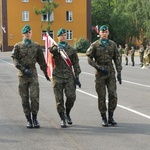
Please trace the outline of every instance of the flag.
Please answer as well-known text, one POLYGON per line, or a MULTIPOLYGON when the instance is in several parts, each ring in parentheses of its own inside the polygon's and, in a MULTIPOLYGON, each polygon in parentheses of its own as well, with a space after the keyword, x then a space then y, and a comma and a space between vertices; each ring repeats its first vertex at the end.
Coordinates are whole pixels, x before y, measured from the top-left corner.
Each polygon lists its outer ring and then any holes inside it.
POLYGON ((98 25, 94 26, 93 28, 97 34, 99 34, 98 25))
POLYGON ((51 54, 48 49, 50 47, 52 47, 52 45, 54 42, 54 41, 48 34, 44 34, 43 36, 43 40, 45 40, 45 57, 48 68, 47 66, 47 73, 50 78, 52 78, 52 75, 53 69, 55 65, 54 59, 53 59, 51 54))
POLYGON ((5 34, 6 32, 5 27, 1 26, 2 29, 5 34))

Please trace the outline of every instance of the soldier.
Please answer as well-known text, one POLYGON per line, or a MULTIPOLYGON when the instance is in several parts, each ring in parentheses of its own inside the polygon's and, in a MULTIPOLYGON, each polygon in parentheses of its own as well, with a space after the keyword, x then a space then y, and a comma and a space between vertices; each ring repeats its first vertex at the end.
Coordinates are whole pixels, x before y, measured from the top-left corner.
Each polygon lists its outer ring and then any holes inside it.
POLYGON ((121 45, 120 44, 118 49, 120 58, 121 63, 122 63, 122 59, 123 49, 121 45))
POLYGON ((128 65, 128 59, 129 49, 128 44, 125 44, 125 52, 124 50, 126 64, 124 65, 128 65))
POLYGON ((143 59, 143 67, 140 69, 145 69, 147 65, 148 66, 150 62, 150 45, 148 46, 147 47, 145 51, 145 53, 143 59))
POLYGON ((131 57, 132 66, 136 65, 135 64, 134 60, 134 56, 135 50, 133 46, 132 45, 130 53, 131 57))
POLYGON ((73 123, 71 118, 70 116, 70 112, 73 106, 76 99, 76 86, 77 84, 80 88, 81 86, 81 84, 79 80, 79 75, 81 72, 79 64, 79 60, 75 49, 70 45, 67 42, 67 32, 64 28, 60 28, 57 33, 58 41, 58 45, 53 45, 50 49, 50 51, 55 61, 55 67, 54 67, 52 76, 53 88, 56 102, 57 112, 58 112, 61 119, 61 127, 63 128, 67 127, 66 125, 66 121, 67 119, 67 123, 70 125, 73 123), (65 94, 66 98, 65 107, 64 105, 64 92, 65 94))
POLYGON ((18 88, 22 101, 23 110, 27 119, 27 128, 34 128, 32 127, 38 128, 41 126, 40 125, 37 119, 37 114, 39 110, 39 85, 37 73, 36 66, 35 67, 36 61, 40 66, 40 67, 44 74, 47 80, 50 81, 50 80, 47 74, 47 64, 46 64, 42 49, 41 48, 39 44, 31 40, 32 32, 31 28, 29 25, 25 25, 22 29, 23 41, 20 42, 16 44, 15 45, 13 49, 11 57, 13 58, 13 61, 15 66, 18 70, 19 86, 18 88), (30 97, 30 102, 29 100, 30 97), (32 118, 31 116, 32 114, 32 118))
POLYGON ((141 44, 140 46, 139 53, 141 65, 141 68, 143 66, 143 62, 144 50, 144 46, 141 44))
POLYGON ((107 26, 105 25, 101 26, 100 29, 99 33, 100 37, 101 38, 91 44, 86 53, 86 54, 88 57, 88 63, 97 70, 95 75, 96 79, 96 86, 95 84, 96 91, 98 95, 98 107, 101 114, 102 120, 102 126, 106 127, 108 124, 113 125, 117 125, 117 123, 113 118, 114 112, 117 105, 117 101, 116 84, 115 71, 112 60, 113 61, 116 67, 117 73, 117 78, 120 84, 122 83, 121 74, 122 67, 121 64, 119 56, 119 52, 118 52, 116 43, 109 39, 108 40, 109 31, 107 26), (107 113, 106 100, 106 86, 108 90, 108 122, 107 120, 106 111, 107 113))

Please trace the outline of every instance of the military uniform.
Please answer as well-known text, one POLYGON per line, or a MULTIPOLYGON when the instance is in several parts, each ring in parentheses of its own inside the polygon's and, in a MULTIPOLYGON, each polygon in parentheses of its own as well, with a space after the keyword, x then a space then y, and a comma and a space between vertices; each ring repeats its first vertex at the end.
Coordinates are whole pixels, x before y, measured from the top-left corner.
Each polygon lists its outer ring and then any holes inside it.
POLYGON ((133 67, 135 64, 134 59, 134 55, 135 51, 134 47, 131 47, 131 51, 130 52, 132 65, 133 67))
POLYGON ((125 47, 125 48, 124 52, 125 56, 126 65, 128 65, 128 60, 129 48, 127 44, 125 47))
MULTIPOLYGON (((39 85, 37 72, 36 67, 36 61, 40 66, 41 69, 44 73, 46 77, 47 75, 47 64, 46 64, 42 49, 41 48, 39 44, 33 41, 29 40, 24 40, 20 42, 16 44, 15 43, 14 49, 13 47, 11 58, 12 56, 15 67, 18 69, 19 87, 18 88, 20 96, 21 96, 23 109, 24 112, 29 124, 28 123, 27 127, 32 128, 32 125, 31 114, 32 112, 33 122, 36 117, 39 110, 39 85), (31 102, 30 104, 29 99, 30 97, 31 102), (26 44, 26 41, 30 43, 26 44)), ((24 28, 26 28, 26 25, 23 29, 27 32, 29 31, 24 28)), ((39 127, 39 123, 38 122, 38 126, 34 126, 37 127, 39 127)), ((27 26, 30 29, 31 31, 30 27, 27 26)))
MULTIPOLYGON (((107 44, 105 45, 101 42, 103 42, 101 38, 91 44, 86 53, 86 54, 88 57, 88 62, 91 66, 95 68, 96 70, 95 76, 96 78, 95 82, 96 82, 95 88, 98 95, 98 107, 101 114, 104 122, 104 126, 107 126, 106 111, 107 111, 106 100, 106 88, 107 86, 109 96, 108 97, 108 106, 109 118, 111 118, 112 120, 113 113, 117 105, 117 99, 116 86, 115 69, 114 69, 112 61, 114 61, 116 68, 120 78, 121 78, 121 73, 122 68, 119 56, 119 53, 117 49, 117 45, 111 40, 107 39, 107 44)), ((119 80, 121 85, 121 79, 120 79, 119 80)))
POLYGON ((121 46, 121 44, 118 49, 120 58, 121 63, 122 63, 122 59, 123 49, 121 46))
MULTIPOLYGON (((70 116, 69 115, 72 108, 76 99, 76 83, 79 82, 79 75, 81 72, 81 70, 79 64, 79 60, 75 49, 70 45, 66 42, 59 42, 57 47, 55 44, 50 50, 50 51, 52 54, 55 61, 55 66, 53 70, 52 76, 53 88, 55 96, 57 111, 59 114, 62 121, 61 127, 66 127, 64 118, 65 112, 68 118, 69 117, 70 120, 70 116), (71 61, 74 72, 74 75, 71 69, 66 63, 61 56, 59 50, 60 52, 61 48, 66 52, 69 57, 71 61), (65 91, 66 101, 64 101, 64 100, 64 93, 65 91), (65 102, 65 107, 64 105, 65 102)), ((66 30, 62 28, 63 29, 58 30, 57 36, 59 36, 64 33, 66 33, 66 30)), ((67 120, 69 124, 72 124, 72 121, 67 120)))
POLYGON ((140 58, 141 66, 143 66, 143 62, 144 52, 144 47, 145 46, 141 45, 139 51, 140 58))

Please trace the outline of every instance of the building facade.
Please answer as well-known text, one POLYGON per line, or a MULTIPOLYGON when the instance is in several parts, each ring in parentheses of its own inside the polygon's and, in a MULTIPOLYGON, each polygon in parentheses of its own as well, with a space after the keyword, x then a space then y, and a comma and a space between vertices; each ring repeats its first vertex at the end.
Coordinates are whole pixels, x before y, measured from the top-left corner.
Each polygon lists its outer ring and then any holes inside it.
MULTIPOLYGON (((42 9, 42 8, 45 4, 45 0, 2 0, 2 9, 1 26, 6 30, 6 34, 2 29, 1 38, 3 49, 3 51, 9 51, 13 49, 14 44, 22 40, 21 30, 23 26, 27 24, 31 26, 32 28, 33 33, 32 38, 33 40, 38 42, 40 45, 44 47, 44 41, 42 38, 42 34, 44 34, 46 30, 47 20, 48 20, 48 16, 47 14, 43 14, 37 15, 34 13, 34 8, 38 9, 42 9)), ((73 45, 79 38, 84 38, 90 41, 91 41, 91 0, 54 0, 55 3, 59 6, 53 10, 55 11, 51 14, 50 19, 53 22, 50 29, 50 33, 53 38, 57 43, 57 35, 56 37, 57 30, 63 27, 67 30, 67 35, 68 43, 73 45)))

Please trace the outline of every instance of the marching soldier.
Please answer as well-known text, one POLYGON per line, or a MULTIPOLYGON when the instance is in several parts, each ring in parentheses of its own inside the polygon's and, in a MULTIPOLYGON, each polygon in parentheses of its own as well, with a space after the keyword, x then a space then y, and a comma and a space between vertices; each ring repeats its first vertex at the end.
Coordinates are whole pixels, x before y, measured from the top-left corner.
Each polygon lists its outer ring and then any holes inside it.
POLYGON ((123 49, 121 45, 120 44, 118 49, 120 58, 121 63, 122 63, 122 59, 123 49))
POLYGON ((79 60, 76 51, 72 46, 67 43, 67 32, 64 28, 60 28, 57 33, 58 41, 58 45, 53 45, 50 49, 50 51, 55 61, 55 67, 54 67, 52 76, 53 88, 56 102, 57 112, 58 112, 61 119, 61 127, 63 128, 67 127, 66 125, 66 121, 67 119, 67 123, 70 125, 73 123, 71 118, 70 116, 70 112, 73 107, 74 103, 76 99, 76 86, 77 84, 80 88, 81 86, 81 84, 79 80, 79 75, 81 72, 81 70, 79 64, 79 60), (64 99, 64 93, 66 97, 66 102, 64 99), (65 107, 64 105, 65 102, 65 107))
POLYGON ((116 91, 117 89, 116 85, 115 70, 113 65, 113 61, 114 62, 117 72, 117 78, 120 84, 122 83, 121 74, 122 67, 121 64, 119 56, 119 52, 118 52, 116 43, 109 39, 108 40, 109 31, 108 27, 105 25, 101 26, 100 29, 99 33, 100 37, 101 38, 91 44, 86 53, 86 54, 88 58, 88 63, 97 70, 95 75, 96 79, 96 86, 95 84, 96 91, 98 95, 98 107, 101 114, 102 120, 102 126, 106 127, 109 124, 114 126, 118 123, 113 119, 115 108, 116 110, 117 102, 117 95, 116 91), (106 111, 107 113, 106 101, 106 86, 108 90, 108 119, 107 121, 106 111))
POLYGON ((134 56, 135 50, 133 46, 132 45, 130 53, 131 57, 132 66, 136 65, 135 64, 134 60, 134 56))
POLYGON ((124 65, 128 65, 128 59, 129 49, 128 44, 125 44, 125 52, 124 50, 126 64, 124 65))
POLYGON ((36 66, 35 67, 36 61, 40 66, 40 67, 44 74, 47 80, 50 81, 50 80, 47 74, 47 64, 46 64, 42 49, 41 48, 39 44, 31 40, 32 32, 31 28, 29 25, 25 25, 22 29, 23 41, 20 42, 16 44, 15 45, 13 49, 11 57, 13 58, 13 61, 15 66, 18 70, 19 86, 18 88, 22 101, 23 110, 27 119, 27 128, 34 128, 32 127, 38 128, 41 126, 40 125, 37 119, 37 115, 39 110, 39 85, 37 73, 36 66), (30 98, 30 102, 29 100, 30 98))
POLYGON ((140 46, 139 53, 141 65, 141 68, 143 66, 143 62, 144 50, 144 46, 141 44, 140 46))

